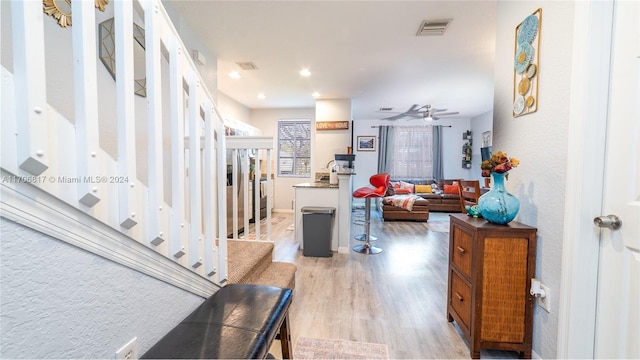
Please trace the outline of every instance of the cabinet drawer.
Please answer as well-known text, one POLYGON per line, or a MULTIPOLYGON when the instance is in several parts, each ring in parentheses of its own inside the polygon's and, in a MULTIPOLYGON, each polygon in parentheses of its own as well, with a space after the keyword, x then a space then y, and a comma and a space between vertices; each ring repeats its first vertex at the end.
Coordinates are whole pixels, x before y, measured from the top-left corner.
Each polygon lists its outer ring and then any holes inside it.
POLYGON ((469 280, 471 277, 473 242, 472 235, 463 231, 458 227, 454 227, 453 232, 453 242, 451 245, 452 261, 465 275, 469 280))
POLYGON ((451 288, 450 301, 450 305, 463 323, 458 325, 468 330, 470 326, 471 314, 471 287, 462 280, 454 270, 450 270, 451 288))

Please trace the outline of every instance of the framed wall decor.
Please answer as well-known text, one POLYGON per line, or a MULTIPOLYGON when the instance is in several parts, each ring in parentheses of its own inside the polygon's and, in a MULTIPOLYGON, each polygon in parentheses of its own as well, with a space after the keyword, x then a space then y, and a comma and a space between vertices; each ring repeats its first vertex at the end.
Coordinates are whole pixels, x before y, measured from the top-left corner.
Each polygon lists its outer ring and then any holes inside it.
MULTIPOLYGON (((114 17, 101 22, 98 26, 98 34, 99 38, 98 47, 100 60, 107 69, 112 78, 116 81, 115 51, 115 26, 114 17)), ((145 29, 134 22, 133 26, 134 52, 133 50, 134 60, 134 93, 139 96, 146 97, 145 49, 145 29)))
MULTIPOLYGON (((51 16, 56 19, 59 25, 64 28, 72 25, 72 9, 71 0, 43 0, 43 10, 46 14, 51 16)), ((103 12, 105 11, 105 6, 108 4, 109 0, 95 0, 94 4, 96 8, 103 12)))
POLYGON ((316 121, 316 130, 348 130, 349 128, 349 121, 316 121))
POLYGON ((491 142, 492 140, 491 136, 491 132, 490 130, 482 133, 482 147, 486 147, 491 146, 491 142))
POLYGON ((376 136, 357 136, 357 151, 375 151, 376 149, 376 136))
POLYGON ((538 103, 538 83, 540 68, 539 58, 542 9, 540 8, 533 13, 525 18, 515 29, 514 60, 514 68, 513 117, 517 117, 537 111, 538 103))

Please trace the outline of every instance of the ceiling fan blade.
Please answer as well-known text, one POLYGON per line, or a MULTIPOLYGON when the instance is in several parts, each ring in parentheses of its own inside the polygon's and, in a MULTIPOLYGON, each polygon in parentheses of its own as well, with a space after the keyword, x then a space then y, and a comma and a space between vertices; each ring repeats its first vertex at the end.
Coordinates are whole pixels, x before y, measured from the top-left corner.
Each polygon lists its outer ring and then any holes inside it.
POLYGON ((413 104, 410 109, 409 109, 404 113, 410 113, 415 111, 419 109, 419 105, 417 104, 413 104))
POLYGON ((384 120, 396 120, 404 118, 422 119, 431 120, 439 120, 439 116, 454 115, 459 114, 459 112, 447 112, 446 113, 447 109, 439 109, 433 108, 429 105, 420 106, 419 104, 413 104, 408 110, 402 113, 384 111, 384 113, 390 114, 394 113, 399 114, 388 117, 381 119, 384 120), (436 113, 438 117, 435 117, 436 113))
POLYGON ((392 116, 384 118, 381 119, 383 120, 397 120, 406 117, 406 114, 402 113, 402 114, 392 116))
POLYGON ((396 120, 400 119, 407 118, 407 120, 421 119, 423 118, 423 115, 420 113, 410 114, 404 113, 402 114, 386 118, 381 119, 384 120, 396 120))

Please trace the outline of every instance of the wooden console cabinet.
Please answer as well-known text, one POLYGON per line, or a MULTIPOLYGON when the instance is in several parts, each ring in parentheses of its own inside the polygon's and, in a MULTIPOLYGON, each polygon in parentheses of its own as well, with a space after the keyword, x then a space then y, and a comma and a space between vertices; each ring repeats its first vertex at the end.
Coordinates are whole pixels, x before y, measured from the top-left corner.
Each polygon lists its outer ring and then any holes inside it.
POLYGON ((473 218, 463 214, 450 214, 450 230, 447 317, 450 322, 455 320, 470 344, 470 354, 472 358, 479 358, 481 349, 485 348, 518 351, 521 357, 530 358, 532 342, 532 324, 534 297, 529 294, 530 286, 530 279, 534 277, 536 257, 536 229, 513 221, 506 225, 497 225, 489 223, 483 219, 473 218))

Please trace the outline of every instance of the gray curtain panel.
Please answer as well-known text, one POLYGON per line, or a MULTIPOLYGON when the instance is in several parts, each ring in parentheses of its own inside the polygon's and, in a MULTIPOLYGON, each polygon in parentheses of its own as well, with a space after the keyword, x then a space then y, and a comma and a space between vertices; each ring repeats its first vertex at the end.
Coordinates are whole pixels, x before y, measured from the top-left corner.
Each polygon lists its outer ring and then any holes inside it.
POLYGON ((442 148, 442 126, 433 126, 433 176, 436 181, 443 180, 443 171, 442 148))
POLYGON ((378 168, 377 166, 378 173, 388 173, 389 167, 389 163, 391 160, 388 149, 390 149, 389 145, 392 128, 391 126, 379 126, 379 139, 378 162, 378 168))
MULTIPOLYGON (((379 126, 379 133, 378 164, 378 173, 389 173, 391 158, 392 160, 391 154, 393 150, 393 126, 379 126)), ((379 197, 376 201, 375 206, 379 209, 381 205, 379 197)))

